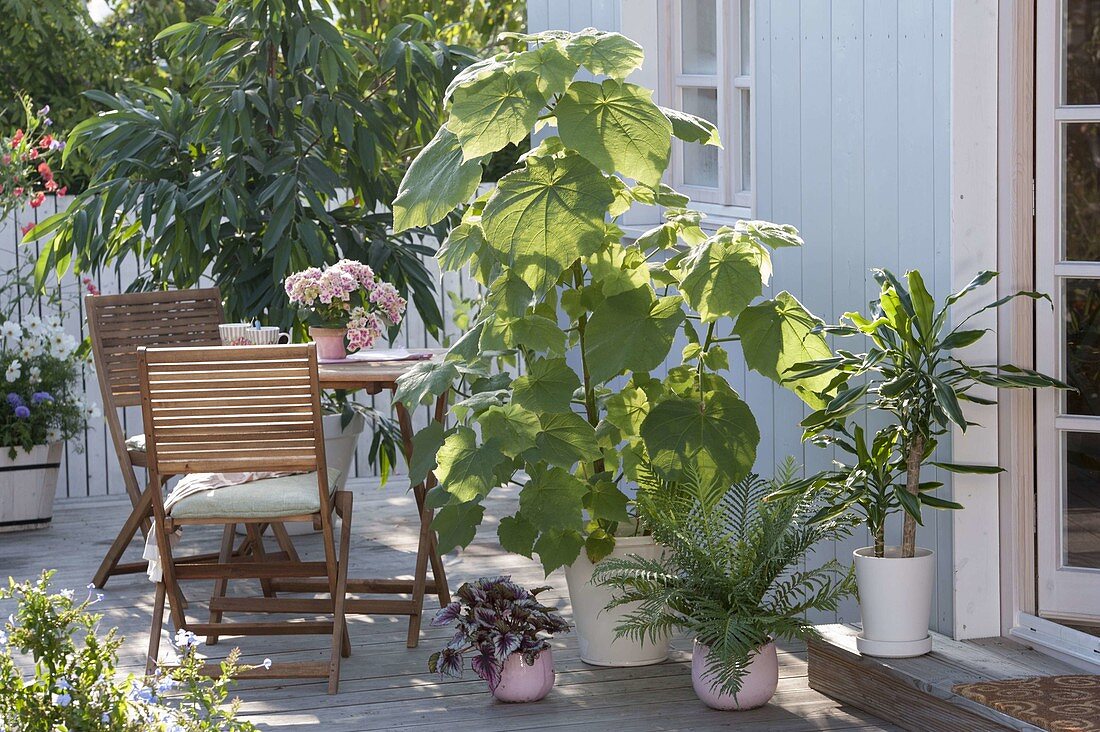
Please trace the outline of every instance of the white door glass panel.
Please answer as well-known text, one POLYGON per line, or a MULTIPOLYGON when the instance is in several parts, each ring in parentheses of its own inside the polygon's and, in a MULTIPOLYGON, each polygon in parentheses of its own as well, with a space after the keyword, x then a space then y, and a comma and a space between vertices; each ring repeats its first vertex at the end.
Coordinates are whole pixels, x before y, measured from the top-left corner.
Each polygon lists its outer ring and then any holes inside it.
POLYGON ((1051 294, 1053 308, 1041 302, 1036 308, 1036 364, 1041 370, 1057 375, 1077 390, 1066 394, 1044 389, 1036 394, 1036 466, 1039 615, 1066 620, 1100 620, 1100 105, 1100 0, 1053 0, 1037 4, 1036 63, 1036 289, 1051 294))
MULTIPOLYGON (((681 143, 683 152, 683 180, 686 185, 708 188, 718 188, 720 179, 718 148, 712 145, 688 144, 681 143)), ((717 124, 718 120, 718 89, 708 88, 683 88, 682 93, 682 102, 684 111, 704 118, 717 124)))
POLYGON ((681 45, 681 69, 683 74, 704 75, 712 75, 718 73, 718 29, 717 0, 682 0, 681 45))
POLYGON ((751 139, 751 92, 747 88, 740 91, 742 100, 741 111, 740 138, 742 142, 741 146, 740 184, 740 191, 751 191, 751 145, 747 143, 751 139))

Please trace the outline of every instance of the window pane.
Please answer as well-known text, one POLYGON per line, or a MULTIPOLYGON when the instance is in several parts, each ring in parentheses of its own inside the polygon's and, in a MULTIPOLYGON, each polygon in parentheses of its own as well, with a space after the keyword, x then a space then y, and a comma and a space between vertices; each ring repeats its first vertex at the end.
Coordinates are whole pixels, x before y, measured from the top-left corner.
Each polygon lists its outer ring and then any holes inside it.
POLYGON ((1066 0, 1065 53, 1066 73, 1065 86, 1066 105, 1089 105, 1100 104, 1100 0, 1066 0))
POLYGON ((1078 391, 1066 393, 1066 408, 1070 414, 1100 416, 1100 280, 1066 279, 1065 284, 1065 380, 1078 391))
MULTIPOLYGON (((683 143, 683 178, 684 184, 717 189, 719 185, 718 147, 691 143, 683 143)), ((718 94, 715 88, 683 88, 682 93, 682 102, 684 111, 705 118, 716 124, 718 119, 718 94)))
POLYGON ((1065 259, 1078 261, 1100 261, 1100 123, 1072 123, 1064 126, 1065 185, 1064 236, 1065 259))
POLYGON ((1100 569, 1100 434, 1070 432, 1065 435, 1065 459, 1066 471, 1063 562, 1065 566, 1085 568, 1100 569))
POLYGON ((749 89, 741 90, 742 99, 741 110, 741 139, 739 140, 741 153, 741 174, 740 191, 752 191, 751 168, 751 97, 749 89))
POLYGON ((682 0, 681 64, 683 73, 708 75, 718 73, 717 55, 717 25, 716 0, 682 0))
POLYGON ((751 67, 750 53, 751 45, 750 0, 740 0, 740 31, 741 75, 749 75, 751 67))

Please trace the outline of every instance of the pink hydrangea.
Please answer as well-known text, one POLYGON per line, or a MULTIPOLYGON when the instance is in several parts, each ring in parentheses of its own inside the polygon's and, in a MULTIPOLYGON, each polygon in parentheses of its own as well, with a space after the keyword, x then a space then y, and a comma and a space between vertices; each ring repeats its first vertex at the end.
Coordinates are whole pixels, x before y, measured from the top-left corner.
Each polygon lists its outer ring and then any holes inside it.
POLYGON ((314 312, 320 322, 329 327, 347 327, 348 349, 354 351, 369 348, 388 326, 396 326, 401 322, 407 303, 392 284, 377 279, 371 267, 355 260, 344 259, 326 268, 312 267, 289 276, 283 285, 291 302, 314 312))

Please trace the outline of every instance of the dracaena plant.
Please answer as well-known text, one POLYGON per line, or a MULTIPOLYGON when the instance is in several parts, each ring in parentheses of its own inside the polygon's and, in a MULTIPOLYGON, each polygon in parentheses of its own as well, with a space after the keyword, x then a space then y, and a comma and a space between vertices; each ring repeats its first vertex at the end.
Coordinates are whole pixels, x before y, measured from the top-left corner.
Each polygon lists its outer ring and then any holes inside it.
POLYGON ((833 559, 816 568, 804 568, 805 555, 818 543, 843 539, 851 533, 852 521, 842 516, 815 521, 819 505, 816 492, 804 490, 810 484, 796 478, 797 465, 789 458, 769 481, 752 474, 731 486, 700 481, 690 476, 681 483, 670 483, 643 469, 639 483, 639 505, 642 518, 666 553, 658 560, 634 555, 604 559, 596 568, 593 580, 612 589, 614 598, 609 607, 630 607, 615 635, 645 642, 681 628, 710 649, 708 671, 721 692, 736 694, 752 656, 771 640, 813 637, 816 631, 804 615, 811 610, 835 611, 840 601, 854 591, 854 576, 833 559), (763 501, 766 495, 787 488, 795 488, 782 499, 763 501))
MULTIPOLYGON (((680 480, 689 462, 705 481, 734 482, 749 474, 760 436, 751 410, 724 378, 728 344, 739 340, 748 366, 776 380, 793 363, 830 355, 818 323, 789 292, 758 302, 770 274, 772 250, 803 243, 792 227, 748 220, 707 234, 687 198, 661 183, 675 136, 687 144, 719 144, 716 128, 705 120, 654 104, 651 91, 624 79, 644 62, 641 47, 622 35, 589 29, 578 33, 552 32, 520 37, 527 50, 500 54, 469 67, 450 85, 448 121, 409 168, 393 206, 396 228, 425 227, 464 206, 462 219, 441 247, 438 258, 445 269, 469 268, 487 289, 477 320, 441 362, 422 364, 401 381, 397 398, 414 405, 455 387, 457 424, 447 430, 435 423, 417 435, 412 471, 414 480, 433 468, 441 486, 430 495, 443 549, 468 544, 483 516, 482 501, 493 488, 514 479, 523 483, 517 512, 501 520, 498 535, 505 549, 530 557, 536 552, 547 572, 572 562, 583 548, 594 562, 609 553, 620 525, 631 520, 624 484, 634 479, 639 460, 648 459, 663 479, 680 480), (486 157, 523 138, 535 126, 544 138, 513 171, 475 199, 486 157), (635 203, 664 206, 666 221, 631 241, 615 222, 635 203), (523 373, 500 368, 499 360, 523 363, 523 373), (678 336, 687 346, 669 359, 678 336)), ((816 407, 830 377, 790 385, 816 407)))
POLYGON ((569 630, 569 625, 556 611, 538 601, 537 595, 551 588, 541 587, 528 590, 515 583, 507 576, 493 578, 482 578, 472 583, 464 583, 456 593, 458 598, 438 612, 432 622, 435 628, 454 624, 457 631, 444 649, 431 655, 428 664, 430 672, 460 678, 468 653, 472 670, 493 688, 498 685, 507 657, 520 652, 528 665, 533 665, 539 654, 549 648, 549 636, 569 630))
POLYGON ((833 505, 826 513, 854 508, 865 514, 878 557, 884 556, 886 517, 901 510, 903 514, 901 557, 914 557, 917 525, 922 522, 922 508, 960 509, 960 504, 931 495, 941 483, 921 480, 922 467, 930 464, 954 473, 996 474, 1003 471, 999 466, 950 463, 932 460, 939 439, 954 427, 964 431, 975 424, 965 417, 962 404, 989 405, 996 402, 980 393, 980 387, 1007 388, 1069 388, 1066 384, 1036 371, 1012 365, 969 364, 958 352, 982 339, 989 331, 969 325, 976 314, 997 308, 1017 298, 1050 299, 1039 292, 1022 291, 996 299, 951 326, 949 322, 951 306, 976 289, 995 280, 996 272, 984 271, 938 306, 917 270, 906 273, 905 283, 888 270, 873 270, 881 289, 868 317, 854 311, 843 315, 844 324, 824 329, 837 336, 866 335, 871 345, 863 354, 839 349, 835 356, 794 365, 787 378, 795 380, 835 373, 829 385, 836 395, 804 420, 805 437, 821 445, 834 445, 853 457, 852 462, 839 461, 837 470, 822 474, 821 481, 834 491, 833 505), (864 430, 851 419, 869 410, 887 414, 891 421, 868 442, 864 430))

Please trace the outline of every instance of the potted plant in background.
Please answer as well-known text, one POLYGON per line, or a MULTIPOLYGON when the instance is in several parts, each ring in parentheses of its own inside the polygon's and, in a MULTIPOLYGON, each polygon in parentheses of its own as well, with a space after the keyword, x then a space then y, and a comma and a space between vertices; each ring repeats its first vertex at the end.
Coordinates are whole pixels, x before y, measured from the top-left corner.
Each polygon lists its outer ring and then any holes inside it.
MULTIPOLYGON (((496 55, 459 73, 448 92, 450 116, 433 140, 411 164, 393 206, 396 229, 426 226, 466 207, 438 254, 443 269, 469 268, 488 290, 475 323, 439 362, 421 364, 399 382, 398 398, 413 406, 455 387, 454 426, 430 425, 416 436, 413 478, 433 469, 440 485, 430 495, 442 551, 471 542, 484 513, 481 502, 494 488, 513 480, 521 483, 518 512, 501 520, 498 535, 505 549, 526 556, 537 554, 547 573, 565 565, 583 661, 603 665, 635 665, 662 661, 668 647, 614 638, 615 614, 603 613, 607 591, 588 582, 592 564, 616 550, 617 535, 633 533, 629 492, 643 458, 666 480, 682 480, 689 460, 703 479, 731 483, 746 477, 754 462, 759 433, 751 410, 721 374, 728 364, 728 345, 740 341, 747 365, 776 380, 793 363, 830 355, 817 321, 787 292, 757 303, 770 274, 773 249, 802 244, 793 228, 749 220, 705 234, 700 213, 687 209, 688 199, 661 183, 674 136, 688 143, 718 144, 717 131, 708 121, 654 104, 651 91, 624 80, 644 60, 640 46, 621 35, 588 29, 579 33, 552 32, 520 37, 527 50, 496 55), (546 134, 536 148, 522 157, 521 165, 475 199, 486 157, 523 137, 536 125, 546 134), (635 203, 665 207, 665 223, 627 242, 615 221, 635 203), (681 360, 662 378, 651 373, 665 364, 678 338, 685 344, 681 360), (498 366, 501 358, 522 362, 524 373, 498 366)), ((830 376, 790 385, 817 409, 830 376)), ((637 542, 657 554, 651 537, 640 537, 637 542)))
POLYGON ((429 657, 430 672, 455 677, 461 676, 467 654, 472 654, 470 666, 478 676, 486 681, 493 696, 502 702, 531 702, 543 699, 553 686, 555 678, 549 636, 569 630, 569 626, 558 613, 538 601, 537 595, 550 588, 544 587, 527 590, 505 576, 463 584, 456 593, 457 599, 439 611, 431 623, 437 627, 454 624, 457 631, 446 647, 429 657))
POLYGON ((291 275, 285 280, 285 290, 291 303, 298 306, 310 324, 308 332, 317 345, 318 359, 323 361, 344 361, 350 352, 369 349, 385 330, 399 326, 407 303, 392 285, 376 278, 371 268, 357 261, 344 259, 331 266, 309 268, 291 275))
MULTIPOLYGON (((825 329, 838 336, 867 335, 872 345, 864 354, 840 350, 836 356, 795 365, 788 377, 793 380, 833 373, 834 398, 803 421, 806 437, 821 445, 835 445, 856 459, 822 475, 817 484, 831 491, 831 506, 823 511, 822 518, 855 508, 864 514, 875 545, 854 551, 863 627, 856 641, 861 653, 887 657, 919 656, 932 648, 928 632, 935 565, 934 551, 916 546, 916 530, 923 508, 960 509, 962 505, 931 494, 942 483, 922 480, 922 469, 929 464, 954 473, 996 474, 1003 470, 995 465, 959 464, 933 460, 938 440, 954 426, 964 431, 972 424, 964 416, 962 404, 989 405, 994 401, 974 391, 982 385, 995 388, 1070 388, 1054 378, 1012 365, 969 365, 957 352, 981 340, 989 331, 966 327, 975 314, 1001 306, 1018 297, 1050 299, 1036 292, 1020 292, 997 299, 949 328, 950 307, 970 292, 995 280, 996 272, 984 271, 937 307, 918 271, 907 272, 905 283, 887 270, 872 270, 881 288, 869 318, 853 311, 842 316, 849 324, 825 329), (871 410, 889 415, 891 423, 878 431, 868 445, 865 432, 849 419, 871 410), (899 545, 885 544, 886 517, 899 510, 904 517, 899 545)), ((797 488, 789 488, 776 494, 782 496, 797 488)))
POLYGON ((615 632, 635 639, 652 639, 678 628, 693 638, 692 683, 698 697, 708 705, 721 710, 750 709, 766 704, 774 694, 779 680, 776 641, 810 637, 816 632, 805 616, 811 610, 835 611, 840 601, 854 591, 854 577, 833 559, 814 569, 803 569, 806 555, 817 543, 838 540, 850 534, 852 523, 842 516, 815 521, 819 505, 813 491, 805 490, 806 481, 795 481, 796 466, 790 458, 769 481, 752 474, 733 485, 688 476, 681 483, 660 479, 648 466, 640 471, 638 503, 642 520, 665 550, 658 560, 636 555, 605 559, 596 566, 595 580, 613 591, 612 607, 632 606, 615 632), (781 487, 798 487, 779 500, 761 500, 781 487))
POLYGON ((0 532, 47 527, 50 523, 59 467, 65 441, 80 435, 95 410, 85 406, 80 388, 83 358, 78 352, 76 339, 65 333, 58 320, 43 321, 36 316, 27 316, 22 323, 7 319, 0 326, 0 392, 6 395, 0 411, 0 532))

